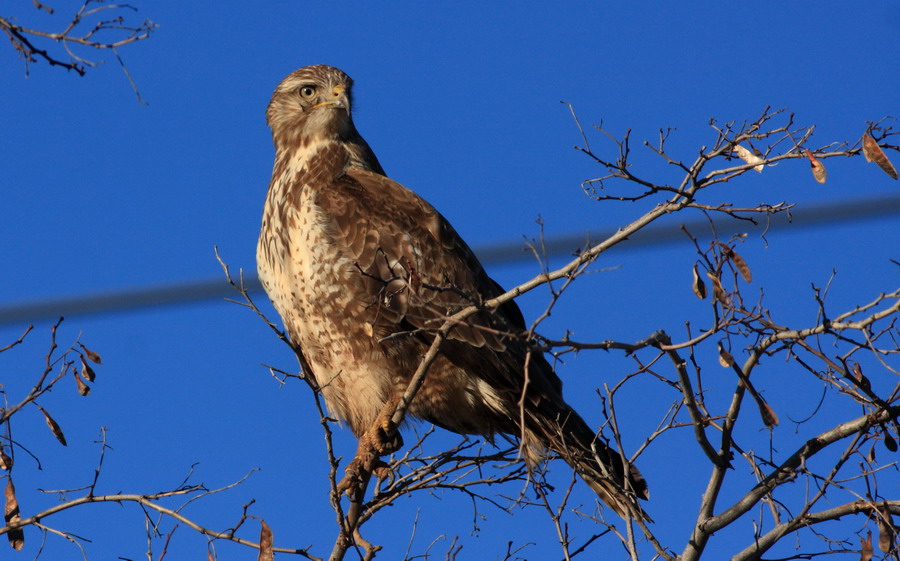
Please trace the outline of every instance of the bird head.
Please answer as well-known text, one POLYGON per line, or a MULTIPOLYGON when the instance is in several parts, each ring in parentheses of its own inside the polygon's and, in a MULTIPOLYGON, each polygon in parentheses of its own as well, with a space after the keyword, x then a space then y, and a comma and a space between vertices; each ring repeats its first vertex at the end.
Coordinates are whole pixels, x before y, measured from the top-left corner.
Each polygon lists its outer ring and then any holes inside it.
POLYGON ((315 140, 334 139, 345 139, 354 132, 351 115, 352 79, 339 69, 324 65, 315 65, 302 68, 290 74, 277 86, 267 109, 266 116, 277 147, 281 142, 302 146, 315 140))

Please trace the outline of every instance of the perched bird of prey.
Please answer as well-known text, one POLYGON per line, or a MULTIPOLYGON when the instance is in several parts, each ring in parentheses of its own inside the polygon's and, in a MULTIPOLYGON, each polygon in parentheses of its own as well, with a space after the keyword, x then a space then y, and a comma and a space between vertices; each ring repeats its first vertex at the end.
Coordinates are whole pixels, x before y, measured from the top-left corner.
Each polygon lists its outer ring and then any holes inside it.
MULTIPOLYGON (((332 413, 345 421, 359 438, 371 428, 385 403, 402 395, 441 325, 454 313, 502 294, 504 290, 488 276, 472 251, 444 217, 418 195, 388 177, 352 121, 352 79, 336 68, 317 64, 292 72, 276 88, 266 113, 276 151, 273 173, 265 204, 257 253, 258 273, 264 287, 332 413)), ((407 413, 456 433, 488 436, 504 433, 520 439, 526 462, 533 466, 549 448, 570 464, 608 506, 622 516, 645 516, 634 498, 648 498, 647 485, 637 469, 604 443, 562 397, 562 383, 542 354, 524 340, 525 321, 517 305, 512 300, 491 311, 483 310, 451 328, 407 413)))

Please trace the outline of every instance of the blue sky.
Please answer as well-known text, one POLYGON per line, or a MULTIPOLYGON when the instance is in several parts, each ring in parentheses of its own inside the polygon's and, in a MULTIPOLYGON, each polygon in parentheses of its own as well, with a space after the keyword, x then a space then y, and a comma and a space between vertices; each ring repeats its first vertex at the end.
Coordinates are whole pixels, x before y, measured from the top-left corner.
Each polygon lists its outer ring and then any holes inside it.
MULTIPOLYGON (((299 66, 323 63, 340 67, 355 79, 355 122, 391 176, 431 201, 474 247, 536 237, 538 215, 551 236, 614 228, 640 216, 646 206, 591 202, 579 185, 601 171, 573 147, 581 138, 563 101, 573 104, 584 125, 601 122, 616 135, 632 128, 634 140, 655 139, 659 127, 676 127, 670 145, 685 160, 715 139, 707 121, 753 120, 766 106, 790 108, 799 124, 816 124, 812 146, 860 138, 868 121, 897 113, 898 71, 890 53, 900 52, 900 10, 895 3, 576 3, 332 4, 279 1, 250 9, 246 3, 138 2, 139 14, 160 24, 151 39, 120 51, 148 105, 139 104, 113 58, 83 77, 38 63, 27 76, 9 46, 0 51, 0 152, 2 160, 0 219, 0 305, 222 276, 213 246, 233 270, 255 271, 255 245, 273 153, 263 111, 277 82, 299 66)), ((35 410, 16 415, 13 430, 42 461, 42 471, 22 452, 14 475, 25 515, 56 501, 34 491, 82 486, 93 476, 99 427, 108 426, 110 445, 100 486, 106 491, 150 492, 176 486, 196 462, 194 480, 217 488, 260 466, 247 484, 191 506, 190 515, 210 527, 226 527, 238 519, 241 505, 256 498, 252 512, 267 519, 280 546, 314 546, 315 553, 326 555, 336 529, 324 493, 321 433, 306 388, 294 382, 280 388, 261 363, 294 370, 294 357, 251 312, 224 300, 125 313, 67 318, 59 341, 80 340, 104 355, 94 392, 81 399, 67 386, 40 401, 65 429, 70 446, 60 449, 35 410)), ((824 285, 835 270, 829 301, 840 311, 897 287, 897 217, 771 234, 767 245, 754 236, 740 247, 777 318, 804 326, 816 320, 809 284, 824 285)), ((619 249, 600 261, 603 271, 576 285, 542 330, 555 337, 570 329, 582 340, 635 340, 661 328, 680 334, 685 319, 703 324, 705 307, 689 293, 693 248, 684 243, 647 249, 619 249)), ((473 536, 471 506, 456 496, 408 499, 366 533, 392 557, 405 551, 412 518, 421 510, 414 549, 422 551, 439 535, 463 539, 461 558, 502 559, 507 538, 536 542, 520 553, 529 560, 560 557, 551 524, 540 513, 491 511, 473 536)), ((719 200, 751 203, 788 201, 806 205, 897 194, 898 184, 858 157, 848 161, 828 160, 829 183, 815 184, 805 162, 787 162, 722 189, 719 200)), ((646 454, 639 463, 655 497, 648 507, 674 549, 682 548, 707 471, 672 472, 682 453, 689 467, 699 454, 685 432, 646 454)), ((135 508, 96 504, 46 522, 94 539, 87 547, 92 559, 140 558, 146 550, 142 514, 135 508)), ((632 365, 617 355, 585 353, 560 368, 569 399, 591 423, 599 423, 595 390, 632 365)), ((14 400, 42 368, 50 323, 41 321, 23 346, 0 356, 3 386, 14 400)), ((627 445, 633 449, 672 399, 650 386, 621 397, 627 445)), ((801 418, 808 404, 789 364, 779 363, 761 380, 776 408, 801 418), (788 397, 772 397, 783 386, 788 397)), ((171 558, 201 557, 206 541, 181 527, 170 545, 171 558)), ((540 272, 536 263, 527 261, 489 271, 508 287, 540 272)), ((27 1, 14 9, 24 23, 60 22, 78 3, 59 1, 54 18, 36 17, 27 1)), ((712 547, 725 554, 752 534, 749 519, 712 547)), ((50 535, 44 551, 48 558, 76 558, 74 546, 50 535)), ((635 142, 636 162, 659 172, 660 181, 678 181, 635 142)), ((527 317, 535 317, 547 302, 546 290, 521 299, 527 317)), ((0 326, 0 346, 21 334, 24 324, 0 326)), ((222 545, 221 558, 254 558, 251 551, 222 545)), ((355 444, 347 432, 339 435, 340 452, 349 457, 355 444)), ((777 436, 786 451, 796 437, 788 425, 777 436)), ((589 138, 597 151, 612 149, 595 133, 589 138)), ((40 536, 30 531, 26 548, 34 555, 40 536)), ((748 431, 759 430, 752 412, 745 417, 748 431)), ((580 502, 592 500, 585 486, 578 488, 580 502)), ((584 522, 573 522, 582 536, 592 531, 584 522)))

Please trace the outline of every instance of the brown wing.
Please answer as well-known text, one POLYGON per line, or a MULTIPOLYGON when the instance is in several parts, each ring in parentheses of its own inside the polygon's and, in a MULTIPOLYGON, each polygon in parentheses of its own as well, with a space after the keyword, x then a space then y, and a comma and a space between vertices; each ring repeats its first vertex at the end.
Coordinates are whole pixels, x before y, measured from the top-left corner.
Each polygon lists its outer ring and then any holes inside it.
MULTIPOLYGON (((383 337, 404 332, 411 332, 429 339, 428 331, 440 328, 447 317, 472 304, 478 305, 504 291, 488 276, 472 251, 444 217, 418 195, 389 178, 363 170, 350 168, 316 199, 332 222, 332 236, 359 270, 365 284, 371 321, 376 336, 383 337)), ((517 392, 521 390, 522 368, 526 351, 525 345, 508 334, 524 329, 524 319, 517 305, 512 300, 493 313, 481 312, 449 331, 450 345, 459 342, 483 351, 478 355, 488 368, 479 368, 476 373, 499 378, 489 381, 498 389, 517 392)), ((534 397, 560 394, 561 383, 548 364, 535 381, 531 380, 534 397)))

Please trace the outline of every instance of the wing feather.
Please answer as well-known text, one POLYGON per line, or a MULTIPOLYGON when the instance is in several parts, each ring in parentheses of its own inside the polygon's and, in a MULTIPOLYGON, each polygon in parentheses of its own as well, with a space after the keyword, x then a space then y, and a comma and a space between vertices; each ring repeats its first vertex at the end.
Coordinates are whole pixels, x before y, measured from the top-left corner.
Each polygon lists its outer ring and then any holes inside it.
MULTIPOLYGON (((429 331, 439 329, 447 317, 470 305, 477 305, 504 292, 500 285, 489 277, 471 249, 442 215, 417 194, 385 176, 350 167, 326 189, 322 189, 316 201, 331 221, 331 235, 344 253, 359 270, 374 331, 382 336, 398 334, 407 331, 430 341, 429 331)), ((528 349, 512 332, 524 330, 523 315, 514 301, 510 301, 491 313, 486 311, 477 313, 450 331, 452 353, 445 353, 451 361, 459 361, 461 366, 474 371, 499 391, 506 392, 517 402, 524 378, 523 367, 528 349), (467 345, 452 345, 453 341, 467 345)), ((534 401, 560 400, 561 382, 540 353, 532 353, 529 392, 534 401)))
MULTIPOLYGON (((347 257, 354 262, 365 279, 371 303, 385 313, 379 316, 379 321, 393 322, 395 329, 402 321, 418 329, 438 329, 448 316, 469 305, 480 303, 499 294, 498 285, 489 278, 472 252, 446 220, 430 205, 411 191, 382 175, 352 168, 334 181, 331 188, 322 190, 317 201, 332 222, 332 235, 347 257)), ((504 349, 503 336, 494 332, 505 329, 498 317, 491 321, 487 313, 480 313, 471 321, 452 330, 451 337, 478 347, 486 344, 496 351, 504 349)))

